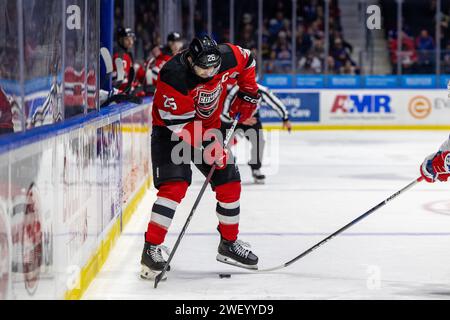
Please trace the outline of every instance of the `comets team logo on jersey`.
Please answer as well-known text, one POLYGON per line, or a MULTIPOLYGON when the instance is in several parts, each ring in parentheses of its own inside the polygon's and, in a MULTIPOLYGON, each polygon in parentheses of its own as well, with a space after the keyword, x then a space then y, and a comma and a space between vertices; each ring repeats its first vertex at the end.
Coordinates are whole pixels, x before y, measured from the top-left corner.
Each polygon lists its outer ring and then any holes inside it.
POLYGON ((222 92, 222 86, 219 84, 215 89, 211 90, 199 89, 197 94, 194 98, 197 113, 200 118, 206 119, 210 117, 218 107, 219 98, 222 92))

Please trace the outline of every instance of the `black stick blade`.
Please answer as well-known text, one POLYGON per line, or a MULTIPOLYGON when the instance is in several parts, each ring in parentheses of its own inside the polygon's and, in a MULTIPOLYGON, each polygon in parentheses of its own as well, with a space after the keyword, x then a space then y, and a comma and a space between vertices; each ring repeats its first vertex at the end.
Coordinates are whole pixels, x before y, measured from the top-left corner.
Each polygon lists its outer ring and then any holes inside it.
POLYGON ((154 288, 156 289, 159 283, 160 282, 163 275, 162 271, 160 274, 159 274, 155 277, 154 288))

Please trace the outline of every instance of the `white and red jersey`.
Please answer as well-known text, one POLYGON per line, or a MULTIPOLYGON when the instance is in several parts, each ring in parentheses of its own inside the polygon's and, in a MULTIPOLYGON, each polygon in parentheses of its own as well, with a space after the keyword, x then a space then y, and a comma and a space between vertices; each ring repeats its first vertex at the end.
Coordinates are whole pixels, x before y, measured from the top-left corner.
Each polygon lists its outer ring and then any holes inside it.
POLYGON ((119 93, 123 91, 127 88, 129 81, 133 81, 135 79, 129 79, 130 77, 130 71, 134 66, 134 60, 131 54, 122 48, 121 49, 120 47, 118 52, 114 53, 113 58, 113 81, 117 81, 117 72, 118 66, 115 64, 117 63, 116 59, 119 58, 122 60, 124 73, 124 78, 119 88, 119 93))
POLYGON ((159 73, 165 63, 169 61, 173 56, 173 54, 169 47, 165 47, 161 48, 158 48, 157 52, 158 52, 157 56, 146 61, 145 66, 146 73, 145 76, 145 80, 147 85, 156 86, 159 73))
POLYGON ((258 93, 258 86, 255 80, 256 74, 255 70, 256 62, 249 50, 228 43, 219 45, 222 61, 219 72, 211 79, 204 80, 196 76, 186 60, 185 52, 176 55, 165 64, 159 75, 153 103, 152 113, 154 126, 165 126, 179 135, 184 129, 193 134, 194 121, 200 121, 203 129, 220 128, 221 124, 220 116, 223 108, 223 103, 226 97, 226 89, 228 84, 236 82, 241 91, 254 95, 258 93))
POLYGON ((132 81, 131 86, 133 90, 137 87, 144 82, 145 72, 143 67, 139 64, 134 62, 132 54, 126 51, 121 47, 118 52, 114 53, 113 58, 113 81, 117 80, 117 67, 116 63, 117 63, 116 59, 121 57, 123 65, 124 78, 119 88, 119 92, 124 91, 127 87, 129 82, 132 81), (130 73, 132 67, 134 70, 134 78, 130 80, 130 73))

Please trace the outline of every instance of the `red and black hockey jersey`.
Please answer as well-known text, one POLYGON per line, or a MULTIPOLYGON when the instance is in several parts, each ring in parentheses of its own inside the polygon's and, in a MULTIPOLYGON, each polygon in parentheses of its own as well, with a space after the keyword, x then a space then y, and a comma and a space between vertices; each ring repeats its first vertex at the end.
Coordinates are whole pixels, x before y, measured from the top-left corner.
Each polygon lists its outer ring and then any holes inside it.
POLYGON ((149 85, 156 86, 157 82, 158 75, 160 71, 166 62, 170 60, 173 56, 172 52, 169 47, 164 47, 160 49, 159 50, 158 48, 159 52, 158 56, 147 61, 145 66, 146 74, 146 84, 149 85))
POLYGON ((152 113, 154 126, 165 126, 179 134, 183 129, 193 133, 193 121, 201 121, 203 130, 214 128, 220 128, 221 124, 220 117, 226 95, 226 87, 228 83, 236 81, 241 91, 251 94, 256 95, 258 91, 258 87, 255 81, 255 70, 256 62, 249 50, 228 43, 219 45, 222 61, 219 72, 211 79, 205 81, 193 74, 183 51, 175 56, 166 63, 159 74, 158 81, 153 103, 153 109, 152 113))
POLYGON ((117 63, 116 59, 119 58, 122 60, 124 72, 124 78, 118 89, 121 93, 128 87, 130 80, 131 82, 131 90, 134 91, 140 84, 144 83, 145 77, 145 71, 143 67, 139 64, 134 62, 134 59, 132 54, 121 47, 119 49, 113 56, 113 81, 117 81, 117 63), (132 79, 131 78, 131 68, 134 72, 134 75, 132 79))

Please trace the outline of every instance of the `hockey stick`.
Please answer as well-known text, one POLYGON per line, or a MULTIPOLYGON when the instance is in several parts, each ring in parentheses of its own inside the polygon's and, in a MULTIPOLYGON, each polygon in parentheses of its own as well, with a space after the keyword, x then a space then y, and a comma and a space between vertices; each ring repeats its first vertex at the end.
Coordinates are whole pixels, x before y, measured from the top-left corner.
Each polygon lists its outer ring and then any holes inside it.
POLYGON ((319 242, 302 253, 291 260, 281 265, 267 269, 255 270, 255 272, 266 272, 278 270, 287 267, 310 253, 324 244, 339 234, 368 216, 398 196, 411 188, 415 185, 423 180, 423 177, 420 177, 415 180, 380 203, 349 223, 319 242))
MULTIPOLYGON (((167 269, 183 237, 192 218, 203 195, 216 169, 216 165, 213 164, 206 178, 198 195, 183 227, 173 248, 170 254, 162 272, 155 277, 154 288, 156 289, 159 283, 167 271, 167 269)), ((224 141, 224 146, 227 147, 236 128, 240 116, 239 112, 234 120, 232 127, 229 130, 224 141)))
POLYGON ((113 72, 113 67, 111 55, 109 51, 106 47, 102 47, 100 50, 100 53, 104 63, 105 67, 106 74, 109 74, 113 72))
POLYGON ((100 104, 101 105, 111 96, 114 90, 115 89, 111 89, 111 91, 107 91, 102 89, 110 78, 109 76, 114 72, 114 69, 111 54, 107 48, 103 46, 100 50, 100 55, 104 64, 105 68, 105 74, 104 78, 101 82, 101 87, 99 88, 100 104), (103 103, 102 101, 103 98, 103 103))

